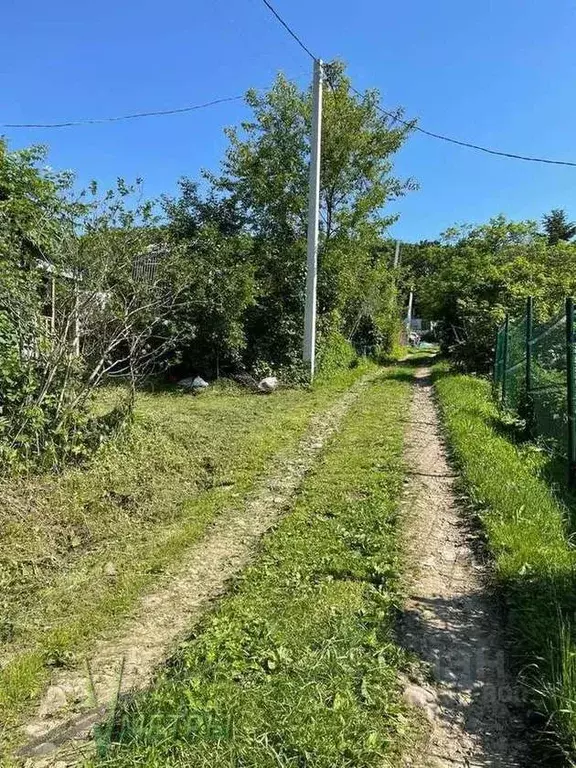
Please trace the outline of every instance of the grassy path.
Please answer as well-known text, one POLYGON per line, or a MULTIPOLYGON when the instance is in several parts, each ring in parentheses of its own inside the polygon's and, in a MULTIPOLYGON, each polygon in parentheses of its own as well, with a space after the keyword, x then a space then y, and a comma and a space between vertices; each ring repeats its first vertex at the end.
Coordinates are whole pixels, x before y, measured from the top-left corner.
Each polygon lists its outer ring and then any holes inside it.
POLYGON ((343 421, 341 429, 304 483, 292 508, 275 532, 267 537, 253 565, 247 569, 233 591, 197 627, 149 692, 138 695, 119 712, 112 730, 101 729, 98 741, 99 765, 119 766, 248 766, 380 767, 397 763, 407 721, 397 673, 405 658, 394 642, 395 607, 398 603, 399 554, 396 537, 398 500, 404 475, 401 454, 404 427, 402 421, 411 389, 405 375, 390 372, 368 384, 343 421))
MULTIPOLYGON (((116 633, 103 632, 92 650, 95 687, 100 705, 86 711, 73 690, 86 677, 72 665, 50 672, 67 699, 63 709, 30 722, 29 767, 77 765, 83 752, 93 768, 279 768, 388 768, 412 765, 528 765, 500 637, 495 628, 503 621, 489 594, 455 502, 454 478, 442 445, 429 381, 414 386, 410 367, 355 372, 312 393, 292 393, 291 411, 277 409, 273 399, 258 398, 270 410, 256 418, 236 444, 245 448, 260 435, 257 449, 229 463, 226 483, 198 490, 189 503, 201 522, 176 514, 169 524, 155 527, 165 566, 141 581, 128 606, 147 588, 149 596, 116 633), (121 655, 125 660, 121 689, 143 687, 175 639, 180 645, 149 687, 110 706, 121 655), (397 639, 397 614, 404 605, 404 570, 415 575, 397 639), (431 719, 426 743, 411 704, 425 709, 431 719), (421 661, 434 666, 436 684, 425 677, 421 661), (408 520, 408 564, 400 518, 408 520), (236 573, 234 587, 222 597, 225 579, 236 573), (93 742, 83 740, 92 723, 98 722, 93 742), (412 473, 401 505, 407 463, 412 473), (144 648, 142 669, 138 669, 138 648, 144 648), (222 598, 208 611, 206 600, 222 598), (70 751, 70 736, 81 739, 70 751)), ((572 620, 575 610, 574 558, 564 511, 543 478, 541 457, 528 447, 514 444, 504 435, 485 381, 450 374, 441 366, 435 371, 435 384, 447 437, 463 482, 479 514, 494 561, 497 584, 506 599, 512 651, 535 710, 540 713, 544 744, 555 765, 576 765, 576 656, 572 620)), ((92 642, 97 621, 83 637, 92 642)))
POLYGON ((448 440, 471 503, 471 507, 484 531, 488 548, 493 555, 496 584, 506 603, 509 648, 533 711, 532 732, 539 735, 540 746, 553 765, 576 765, 576 632, 574 622, 576 611, 576 556, 571 539, 567 512, 544 477, 545 456, 530 443, 514 442, 501 414, 491 399, 489 382, 469 376, 452 375, 441 365, 436 371, 436 386, 448 440))
POLYGON ((91 725, 101 719, 102 708, 108 709, 117 693, 134 692, 148 685, 155 670, 174 649, 176 643, 201 615, 208 602, 221 594, 230 578, 238 573, 249 561, 260 538, 290 504, 293 495, 325 444, 335 431, 349 408, 379 371, 375 371, 361 378, 329 410, 316 415, 295 450, 286 451, 273 458, 264 476, 241 509, 231 508, 218 517, 206 534, 178 565, 178 571, 141 600, 135 613, 118 634, 96 644, 87 655, 90 671, 89 678, 85 669, 60 671, 53 676, 53 684, 42 701, 36 717, 27 724, 26 731, 34 737, 19 753, 29 757, 38 754, 44 758, 52 747, 54 752, 63 744, 73 756, 83 736, 88 736, 91 725), (119 668, 123 673, 119 682, 119 668), (68 744, 72 736, 75 744, 68 744))
POLYGON ((166 578, 182 556, 224 509, 239 508, 273 455, 296 446, 314 414, 331 406, 366 370, 358 368, 317 386, 313 391, 291 390, 264 398, 235 393, 214 392, 196 399, 175 395, 149 395, 141 398, 137 424, 129 441, 108 447, 88 468, 51 476, 4 483, 0 523, 0 581, 3 587, 0 606, 0 753, 14 740, 15 726, 45 687, 55 670, 79 665, 94 636, 105 633, 127 615, 141 593, 161 578, 166 578))
POLYGON ((517 694, 505 662, 505 647, 501 625, 501 611, 488 586, 488 568, 473 554, 474 539, 458 502, 455 484, 457 476, 449 464, 441 437, 440 422, 434 401, 429 367, 417 370, 405 455, 410 474, 405 503, 406 544, 409 554, 406 576, 409 582, 409 595, 401 623, 402 640, 432 674, 433 682, 424 675, 411 681, 406 690, 407 699, 423 709, 430 721, 429 733, 413 760, 415 765, 448 768, 455 766, 527 766, 523 744, 524 726, 517 694))

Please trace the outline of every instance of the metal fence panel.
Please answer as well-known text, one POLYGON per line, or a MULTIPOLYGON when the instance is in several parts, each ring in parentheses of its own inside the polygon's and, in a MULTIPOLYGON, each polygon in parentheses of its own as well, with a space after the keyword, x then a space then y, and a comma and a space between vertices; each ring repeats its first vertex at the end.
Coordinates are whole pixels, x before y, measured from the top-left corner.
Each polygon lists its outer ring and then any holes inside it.
POLYGON ((570 469, 569 478, 572 485, 576 480, 576 416, 575 365, 576 355, 573 299, 566 299, 566 307, 549 322, 537 324, 532 321, 532 299, 527 302, 527 311, 522 317, 513 319, 507 317, 506 322, 497 331, 494 365, 494 391, 503 406, 520 414, 526 419, 528 430, 552 451, 567 457, 570 469))
POLYGON ((562 312, 546 324, 535 326, 530 344, 532 357, 531 376, 532 426, 535 435, 550 443, 550 447, 559 452, 565 453, 567 444, 566 347, 566 314, 562 312))

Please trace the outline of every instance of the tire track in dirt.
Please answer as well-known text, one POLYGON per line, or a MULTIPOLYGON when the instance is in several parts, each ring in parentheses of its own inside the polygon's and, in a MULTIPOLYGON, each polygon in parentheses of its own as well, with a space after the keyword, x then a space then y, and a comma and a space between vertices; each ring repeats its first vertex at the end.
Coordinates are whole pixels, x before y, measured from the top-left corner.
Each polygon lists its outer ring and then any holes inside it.
POLYGON ((449 464, 443 442, 428 368, 423 368, 416 375, 405 453, 410 475, 403 505, 405 513, 405 534, 409 571, 408 598, 399 628, 401 643, 414 652, 430 669, 435 682, 431 684, 420 679, 406 682, 404 695, 407 702, 420 709, 429 722, 429 734, 418 754, 405 759, 405 766, 440 768, 457 766, 510 768, 527 766, 529 762, 522 740, 523 726, 520 703, 507 668, 502 633, 502 617, 497 603, 487 591, 487 571, 474 557, 472 537, 458 509, 454 486, 455 475, 449 464))
POLYGON ((78 763, 90 750, 89 739, 93 726, 101 721, 118 691, 119 671, 122 666, 121 694, 143 689, 151 682, 154 671, 170 654, 191 629, 211 601, 224 593, 227 583, 249 562, 262 535, 273 526, 287 509, 305 475, 312 467, 319 453, 338 428, 347 411, 360 395, 363 388, 382 373, 378 371, 366 375, 352 386, 330 409, 313 417, 305 434, 294 451, 276 456, 269 471, 242 507, 223 513, 210 527, 206 535, 179 564, 177 573, 155 591, 143 597, 133 616, 122 627, 122 634, 97 641, 88 659, 95 697, 91 693, 86 669, 63 670, 56 673, 34 717, 23 728, 28 742, 17 752, 27 768, 64 768, 78 763))

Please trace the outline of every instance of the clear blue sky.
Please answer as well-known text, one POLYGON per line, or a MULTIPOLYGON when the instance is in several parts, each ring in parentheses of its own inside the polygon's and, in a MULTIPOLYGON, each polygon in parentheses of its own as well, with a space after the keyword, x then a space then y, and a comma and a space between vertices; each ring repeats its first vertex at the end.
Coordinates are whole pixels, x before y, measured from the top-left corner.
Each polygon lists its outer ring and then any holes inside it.
MULTIPOLYGON (((277 8, 319 56, 347 60, 355 87, 379 86, 385 106, 403 105, 408 116, 417 116, 423 128, 503 150, 576 161, 576 57, 574 53, 576 6, 572 0, 405 0, 399 4, 373 0, 274 0, 277 8)), ((76 0, 6 2, 0 32, 0 122, 45 122, 177 107, 241 93, 248 87, 266 87, 278 69, 306 84, 311 63, 258 0, 163 0, 105 0, 87 4, 76 0)), ((492 157, 415 134, 396 158, 397 174, 416 177, 422 187, 395 206, 402 217, 391 233, 407 241, 433 237, 455 222, 482 221, 502 211, 513 218, 538 218, 552 207, 563 207, 576 219, 576 168, 554 167, 492 157)), ((196 176, 202 167, 215 168, 225 145, 222 129, 247 115, 241 102, 237 102, 184 115, 55 130, 3 130, 13 148, 33 143, 48 143, 52 167, 75 169, 81 184, 94 177, 106 185, 119 175, 129 180, 142 175, 149 196, 174 191, 180 175, 196 176)))

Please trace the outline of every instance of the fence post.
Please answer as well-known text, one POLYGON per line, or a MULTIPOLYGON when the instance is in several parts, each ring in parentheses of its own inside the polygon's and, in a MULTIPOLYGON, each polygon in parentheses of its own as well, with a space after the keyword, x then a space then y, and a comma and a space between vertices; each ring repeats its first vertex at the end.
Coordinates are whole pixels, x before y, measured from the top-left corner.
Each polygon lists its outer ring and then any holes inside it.
POLYGON ((502 363, 502 384, 501 401, 502 405, 506 406, 507 390, 507 375, 508 357, 509 323, 509 316, 507 312, 505 317, 503 346, 502 363))
POLYGON ((526 346, 525 353, 526 363, 525 378, 526 400, 526 411, 527 431, 530 431, 532 422, 532 399, 531 395, 532 385, 532 346, 531 344, 533 332, 533 297, 528 297, 526 305, 526 346))
POLYGON ((572 297, 566 298, 566 354, 567 376, 567 411, 568 443, 567 447, 568 457, 568 482, 571 488, 576 485, 576 433, 575 410, 576 402, 575 369, 574 328, 574 301, 572 297))
POLYGON ((526 358, 526 391, 529 397, 531 391, 532 371, 532 351, 531 344, 533 329, 533 297, 529 297, 527 300, 526 311, 526 348, 525 352, 526 358))
POLYGON ((493 376, 493 396, 495 397, 498 390, 499 383, 500 377, 499 372, 500 360, 501 338, 501 331, 498 327, 496 334, 496 339, 494 359, 493 376))

